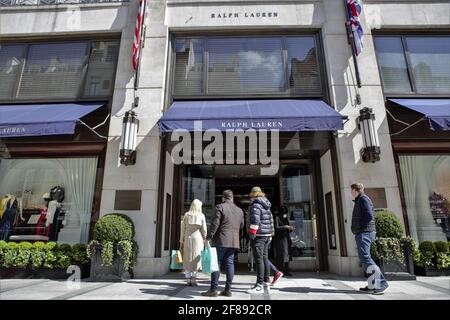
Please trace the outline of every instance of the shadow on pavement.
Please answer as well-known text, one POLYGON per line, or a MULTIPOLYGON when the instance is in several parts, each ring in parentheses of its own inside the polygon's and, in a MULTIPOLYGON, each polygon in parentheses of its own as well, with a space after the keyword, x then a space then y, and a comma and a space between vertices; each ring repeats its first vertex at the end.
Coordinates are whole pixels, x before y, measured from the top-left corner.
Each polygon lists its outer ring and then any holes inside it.
POLYGON ((271 293, 275 293, 277 291, 283 292, 300 293, 316 293, 335 294, 339 293, 348 294, 362 294, 366 295, 366 293, 358 291, 359 290, 352 290, 330 289, 324 289, 305 287, 286 287, 284 288, 274 288, 271 292, 271 293))

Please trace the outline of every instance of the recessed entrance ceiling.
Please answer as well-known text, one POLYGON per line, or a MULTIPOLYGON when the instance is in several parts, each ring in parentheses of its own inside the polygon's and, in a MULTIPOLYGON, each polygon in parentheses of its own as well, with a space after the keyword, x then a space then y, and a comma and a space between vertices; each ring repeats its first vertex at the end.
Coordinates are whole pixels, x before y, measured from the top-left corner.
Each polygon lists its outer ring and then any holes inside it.
POLYGON ((216 178, 246 178, 265 177, 269 176, 261 176, 261 171, 260 169, 264 166, 258 165, 217 165, 214 170, 216 178))

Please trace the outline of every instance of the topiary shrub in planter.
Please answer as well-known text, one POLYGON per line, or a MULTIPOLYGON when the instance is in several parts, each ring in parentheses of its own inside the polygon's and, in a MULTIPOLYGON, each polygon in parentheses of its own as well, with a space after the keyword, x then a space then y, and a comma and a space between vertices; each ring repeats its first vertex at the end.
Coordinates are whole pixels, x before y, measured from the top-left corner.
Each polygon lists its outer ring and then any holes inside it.
POLYGON ((134 225, 132 221, 128 216, 121 214, 108 214, 98 220, 94 228, 94 240, 90 242, 87 248, 87 254, 91 259, 91 270, 90 279, 94 281, 122 281, 130 278, 132 273, 132 268, 135 264, 138 250, 137 244, 133 240, 135 233, 134 225))
POLYGON ((399 218, 391 211, 384 209, 380 209, 375 211, 375 221, 377 238, 372 244, 371 250, 372 256, 387 280, 410 280, 415 279, 414 272, 413 262, 415 250, 417 250, 414 240, 405 236, 404 228, 399 218))
POLYGON ((450 262, 449 247, 448 243, 443 241, 437 241, 439 242, 435 242, 436 254, 436 267, 441 270, 448 269, 450 265, 450 262))
POLYGON ((404 229, 403 225, 398 217, 392 212, 388 210, 384 209, 377 209, 375 212, 375 221, 377 236, 379 238, 392 238, 401 239, 404 235, 404 229))
POLYGON ((72 258, 73 264, 77 265, 80 267, 81 271, 81 277, 84 278, 88 278, 90 275, 90 265, 91 261, 87 254, 87 245, 85 244, 74 244, 72 247, 72 258))
POLYGON ((449 246, 447 242, 443 241, 438 241, 433 243, 432 241, 423 241, 419 246, 419 252, 420 250, 419 258, 415 263, 415 270, 418 275, 431 276, 445 276, 450 275, 450 259, 449 246))

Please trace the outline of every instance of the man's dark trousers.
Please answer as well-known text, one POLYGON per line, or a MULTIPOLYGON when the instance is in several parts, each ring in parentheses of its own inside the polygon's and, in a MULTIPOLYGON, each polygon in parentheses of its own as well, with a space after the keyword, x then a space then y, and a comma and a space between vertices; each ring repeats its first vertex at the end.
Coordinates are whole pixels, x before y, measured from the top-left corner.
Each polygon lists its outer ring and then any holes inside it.
POLYGON ((231 290, 231 286, 233 281, 234 275, 234 256, 237 248, 216 247, 218 259, 219 271, 213 272, 211 275, 211 286, 210 291, 217 291, 219 283, 220 271, 221 266, 223 261, 225 262, 226 272, 226 283, 225 290, 231 290))

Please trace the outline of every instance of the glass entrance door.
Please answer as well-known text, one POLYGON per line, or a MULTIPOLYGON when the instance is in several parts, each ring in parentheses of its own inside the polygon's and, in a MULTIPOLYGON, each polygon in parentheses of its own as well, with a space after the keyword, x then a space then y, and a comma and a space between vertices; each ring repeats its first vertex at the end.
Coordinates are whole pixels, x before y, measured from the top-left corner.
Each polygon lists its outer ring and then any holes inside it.
POLYGON ((184 193, 183 211, 180 216, 189 211, 191 203, 194 199, 198 199, 203 202, 202 209, 205 215, 208 227, 212 217, 214 205, 214 186, 213 167, 206 165, 195 165, 191 166, 186 166, 184 172, 183 195, 184 193))
POLYGON ((312 176, 308 164, 283 164, 280 168, 280 179, 281 205, 287 210, 290 223, 295 229, 290 233, 291 239, 291 246, 290 255, 296 266, 302 269, 308 269, 317 270, 318 266, 317 251, 317 223, 316 219, 317 213, 315 208, 315 204, 313 191, 312 176))

